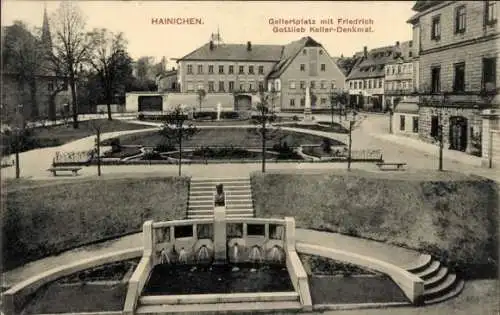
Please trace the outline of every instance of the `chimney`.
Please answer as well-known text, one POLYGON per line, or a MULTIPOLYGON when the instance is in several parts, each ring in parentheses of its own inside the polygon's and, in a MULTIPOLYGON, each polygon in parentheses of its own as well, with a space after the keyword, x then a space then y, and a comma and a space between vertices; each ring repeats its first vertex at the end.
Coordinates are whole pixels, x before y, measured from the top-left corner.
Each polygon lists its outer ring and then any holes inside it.
POLYGON ((400 46, 400 42, 398 41, 396 41, 396 47, 399 47, 400 46))
POLYGON ((212 40, 211 40, 209 44, 209 47, 211 51, 214 49, 214 44, 212 40))
POLYGON ((249 40, 247 43, 247 51, 251 51, 252 49, 251 43, 249 40))
POLYGON ((364 46, 364 58, 367 58, 368 55, 367 46, 364 46))

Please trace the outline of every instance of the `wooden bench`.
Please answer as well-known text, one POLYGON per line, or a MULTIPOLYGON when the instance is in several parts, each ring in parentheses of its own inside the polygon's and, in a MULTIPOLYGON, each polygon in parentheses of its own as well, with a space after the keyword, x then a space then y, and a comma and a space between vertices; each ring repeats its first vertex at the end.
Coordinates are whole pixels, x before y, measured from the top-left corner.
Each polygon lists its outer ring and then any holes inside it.
POLYGON ((405 166, 408 164, 404 162, 380 162, 375 164, 381 169, 379 170, 404 170, 404 166, 405 166), (391 168, 386 168, 386 166, 388 166, 391 168))
POLYGON ((69 172, 70 170, 73 174, 73 176, 76 176, 79 170, 81 170, 81 168, 79 167, 54 167, 47 170, 51 172, 52 172, 53 176, 56 176, 56 173, 62 171, 64 172, 65 171, 69 172))

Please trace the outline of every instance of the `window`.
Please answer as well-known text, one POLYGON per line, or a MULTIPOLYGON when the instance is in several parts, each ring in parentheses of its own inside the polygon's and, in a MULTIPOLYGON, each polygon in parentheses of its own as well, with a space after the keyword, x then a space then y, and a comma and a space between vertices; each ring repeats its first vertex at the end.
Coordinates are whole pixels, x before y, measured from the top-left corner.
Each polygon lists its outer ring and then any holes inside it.
POLYGON ((394 76, 395 72, 395 68, 393 67, 391 67, 392 73, 394 76))
POLYGON ((197 88, 197 90, 204 90, 204 86, 203 82, 199 82, 197 88))
POLYGON ((251 82, 249 82, 249 91, 253 91, 253 83, 251 82))
POLYGON ((354 83, 354 89, 357 89, 358 87, 358 83, 356 80, 354 83))
POLYGON ((492 25, 496 23, 497 22, 496 15, 496 1, 494 0, 490 0, 485 2, 485 7, 486 5, 485 11, 485 15, 484 19, 485 25, 492 25))
POLYGON ((304 72, 305 70, 305 64, 300 64, 300 71, 304 72))
POLYGON ((440 72, 441 68, 439 67, 434 67, 432 68, 431 69, 431 91, 432 93, 436 93, 440 92, 440 72))
POLYGON ((180 226, 175 226, 174 229, 174 234, 176 239, 178 238, 193 237, 193 226, 191 225, 182 225, 180 226))
POLYGON ((208 88, 209 92, 214 92, 215 88, 214 90, 214 83, 213 81, 209 81, 208 84, 208 88))
POLYGON ((379 79, 379 82, 378 87, 381 88, 382 88, 383 84, 383 83, 382 79, 379 79))
POLYGON ((300 89, 305 89, 306 88, 306 84, 305 81, 300 81, 300 89))
POLYGON ((459 63, 454 65, 454 74, 453 91, 456 92, 464 92, 465 90, 465 63, 459 63))
POLYGON ((431 125, 430 136, 434 138, 437 138, 438 136, 439 124, 439 120, 438 116, 432 116, 431 119, 431 125))
POLYGON ((224 72, 224 66, 223 65, 219 65, 218 70, 219 68, 219 74, 223 74, 224 72))
POLYGON ((247 227, 247 235, 260 236, 264 236, 265 234, 265 225, 263 224, 248 224, 247 227))
POLYGON ((457 7, 455 13, 455 33, 464 33, 466 29, 466 8, 463 4, 462 6, 457 7))
POLYGON ((244 66, 239 66, 239 74, 244 74, 244 66))
POLYGON ((418 124, 419 120, 418 117, 414 117, 412 118, 413 126, 413 130, 411 130, 415 133, 418 133, 419 126, 418 124))
POLYGON ((315 88, 315 81, 310 81, 310 88, 313 89, 315 88))
POLYGON ((259 91, 264 91, 264 82, 263 81, 259 81, 259 89, 258 87, 259 91))
POLYGON ((349 85, 352 90, 354 87, 354 82, 351 81, 349 85))
POLYGON ((289 86, 290 84, 290 89, 295 89, 296 87, 295 81, 290 81, 290 82, 289 86))
POLYGON ((290 106, 293 107, 295 106, 295 99, 291 98, 293 99, 290 99, 290 106))
POLYGON ((49 82, 48 85, 48 91, 53 91, 54 89, 54 83, 53 82, 49 82))
POLYGON ((326 103, 326 98, 321 98, 320 100, 320 104, 323 105, 327 104, 326 103))
POLYGON ((411 48, 413 45, 413 41, 409 41, 409 47, 411 48))
POLYGON ((323 55, 323 50, 319 49, 319 55, 323 55))
POLYGON ((230 65, 228 71, 229 74, 233 74, 234 72, 234 66, 232 65, 230 65))
POLYGON ((254 74, 254 66, 249 66, 249 71, 248 69, 249 73, 250 74, 254 74))
MULTIPOLYGON (((326 81, 321 81, 320 86, 321 89, 325 89, 326 87, 326 81)), ((352 81, 351 84, 352 86, 352 81)))
POLYGON ((303 108, 305 105, 305 98, 301 98, 300 103, 300 104, 303 108))
POLYGON ((440 16, 438 15, 432 19, 432 26, 431 35, 431 39, 435 40, 439 40, 440 38, 440 16))
POLYGON ((214 66, 213 65, 209 65, 208 70, 209 74, 213 74, 214 72, 214 66))
POLYGON ((406 116, 402 115, 400 117, 400 130, 403 131, 405 130, 405 117, 406 116))
POLYGON ((368 88, 371 89, 372 87, 372 80, 369 80, 368 83, 368 88))
POLYGON ((264 66, 259 66, 258 69, 258 73, 260 74, 264 74, 264 66))
POLYGON ((242 81, 240 84, 240 91, 244 91, 245 89, 245 85, 242 81))
POLYGON ((187 65, 187 73, 189 74, 193 74, 193 66, 191 65, 187 65))
POLYGON ((334 79, 331 83, 331 89, 335 89, 336 87, 336 82, 334 79))
POLYGON ((492 89, 496 88, 496 58, 484 58, 482 64, 483 62, 482 75, 482 89, 486 90, 490 88, 491 87, 492 89))
POLYGON ((412 51, 409 51, 409 57, 412 57, 413 55, 412 51))
POLYGON ((225 88, 224 83, 224 81, 219 81, 219 92, 224 92, 225 88))
POLYGON ((307 54, 307 50, 305 48, 303 51, 303 55, 306 55, 307 54))
POLYGON ((321 70, 323 73, 326 69, 326 64, 321 64, 320 68, 321 66, 321 70))
POLYGON ((198 74, 202 74, 203 72, 203 65, 198 65, 197 70, 198 74))
POLYGON ((229 92, 235 91, 234 90, 234 81, 229 81, 228 85, 229 83, 228 89, 229 87, 229 92))
POLYGON ((363 89, 367 89, 368 84, 368 80, 364 80, 363 85, 363 89))

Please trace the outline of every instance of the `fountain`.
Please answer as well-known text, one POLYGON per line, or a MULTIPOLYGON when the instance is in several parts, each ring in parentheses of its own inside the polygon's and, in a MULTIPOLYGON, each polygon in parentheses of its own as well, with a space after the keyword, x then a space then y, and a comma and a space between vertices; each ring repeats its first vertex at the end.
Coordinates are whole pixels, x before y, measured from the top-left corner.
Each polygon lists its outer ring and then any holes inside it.
POLYGON ((182 248, 179 253, 179 257, 178 259, 180 264, 187 264, 188 260, 187 254, 185 249, 183 248, 182 248))
POLYGON ((249 258, 252 263, 260 263, 262 262, 262 258, 261 251, 258 246, 254 246, 251 250, 250 253, 249 258))
POLYGON ((310 87, 308 87, 306 88, 305 99, 304 117, 303 121, 305 122, 309 122, 312 120, 311 117, 312 113, 311 108, 311 100, 310 91, 310 87))
POLYGON ((169 259, 168 253, 166 248, 162 249, 162 250, 160 254, 160 263, 163 264, 170 264, 171 262, 170 257, 169 259))
POLYGON ((221 103, 218 103, 217 106, 217 118, 218 122, 220 120, 221 110, 221 103))
POLYGON ((276 246, 274 246, 271 250, 269 256, 270 260, 275 263, 281 263, 283 258, 282 255, 282 251, 276 246))
POLYGON ((203 245, 198 251, 197 260, 198 263, 205 264, 210 263, 211 259, 210 258, 209 250, 208 250, 207 246, 203 245))

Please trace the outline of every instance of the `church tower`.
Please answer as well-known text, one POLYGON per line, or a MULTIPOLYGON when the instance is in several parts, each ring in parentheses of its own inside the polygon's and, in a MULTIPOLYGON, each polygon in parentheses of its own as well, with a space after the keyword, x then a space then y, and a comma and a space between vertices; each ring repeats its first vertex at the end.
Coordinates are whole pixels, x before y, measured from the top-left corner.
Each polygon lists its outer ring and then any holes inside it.
POLYGON ((42 47, 44 51, 44 54, 47 54, 47 58, 50 53, 52 53, 52 42, 49 23, 47 11, 46 6, 44 6, 44 11, 42 28, 41 43, 42 47))

